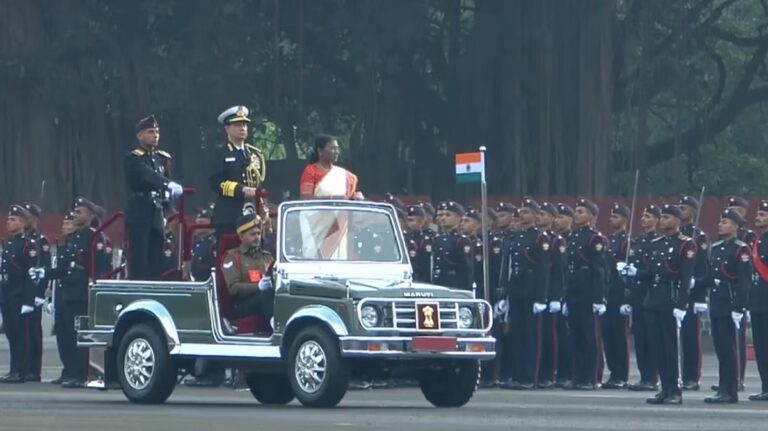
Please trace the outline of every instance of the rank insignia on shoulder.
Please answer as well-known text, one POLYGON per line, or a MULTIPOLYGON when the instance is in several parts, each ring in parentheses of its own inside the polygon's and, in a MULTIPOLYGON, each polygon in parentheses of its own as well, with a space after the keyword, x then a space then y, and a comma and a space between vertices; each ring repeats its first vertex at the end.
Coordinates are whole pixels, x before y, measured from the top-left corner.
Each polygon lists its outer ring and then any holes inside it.
POLYGON ((746 262, 745 263, 750 261, 750 255, 745 253, 740 255, 742 262, 746 262))
POLYGON ((156 152, 161 155, 167 158, 172 158, 171 154, 165 151, 161 150, 157 150, 156 152))
POLYGON ((542 247, 542 250, 547 251, 549 250, 550 246, 551 245, 547 242, 544 242, 541 247, 542 247))
POLYGON ((693 258, 695 254, 695 251, 693 250, 688 250, 686 253, 687 258, 693 258))
POLYGON ((138 148, 132 151, 132 153, 133 155, 138 156, 143 156, 145 153, 145 151, 141 149, 138 148))

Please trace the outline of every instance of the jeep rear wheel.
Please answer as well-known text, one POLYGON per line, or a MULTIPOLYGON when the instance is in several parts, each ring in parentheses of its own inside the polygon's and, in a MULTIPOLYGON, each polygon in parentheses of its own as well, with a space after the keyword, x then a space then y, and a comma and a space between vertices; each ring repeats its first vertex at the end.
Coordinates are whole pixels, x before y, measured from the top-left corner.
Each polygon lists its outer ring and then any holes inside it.
POLYGON ((344 396, 347 390, 349 379, 349 374, 343 363, 338 342, 325 331, 317 327, 310 327, 301 331, 293 341, 289 349, 287 374, 294 393, 299 401, 304 405, 310 407, 332 407, 338 404, 344 396))
POLYGON ((129 329, 121 341, 116 360, 117 364, 117 376, 123 392, 131 402, 142 404, 161 404, 171 395, 176 383, 177 372, 168 353, 165 339, 158 334, 151 326, 144 324, 139 324, 129 329))
POLYGON ((295 397, 288 378, 285 374, 263 374, 249 373, 246 378, 247 384, 256 400, 265 405, 283 405, 291 402, 295 397))
POLYGON ((424 371, 419 375, 420 386, 425 398, 436 407, 461 407, 471 399, 476 389, 480 373, 480 362, 475 360, 461 360, 446 365, 444 369, 424 371))

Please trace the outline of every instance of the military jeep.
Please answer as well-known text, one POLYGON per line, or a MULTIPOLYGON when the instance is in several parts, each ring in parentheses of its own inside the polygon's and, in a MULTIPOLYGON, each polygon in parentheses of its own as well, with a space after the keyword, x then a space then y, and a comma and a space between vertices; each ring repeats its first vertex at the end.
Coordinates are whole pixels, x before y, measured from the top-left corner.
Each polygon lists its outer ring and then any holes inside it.
MULTIPOLYGON (((343 399, 351 379, 385 378, 394 374, 416 379, 427 400, 438 407, 459 407, 468 402, 476 389, 481 361, 495 357, 495 339, 489 335, 493 311, 487 302, 473 298, 472 292, 413 282, 408 255, 394 208, 389 204, 347 201, 300 201, 281 203, 277 214, 275 263, 271 272, 274 288, 274 316, 269 322, 259 316, 234 319, 233 304, 218 267, 212 269, 209 280, 150 281, 96 280, 91 284, 88 315, 76 318, 78 345, 98 349, 103 356, 103 378, 107 386, 120 387, 130 402, 152 404, 165 402, 183 376, 196 373, 202 361, 215 361, 242 372, 253 396, 262 404, 287 404, 295 398, 307 407, 333 407, 343 399)), ((222 237, 218 257, 239 244, 235 236, 222 237)))

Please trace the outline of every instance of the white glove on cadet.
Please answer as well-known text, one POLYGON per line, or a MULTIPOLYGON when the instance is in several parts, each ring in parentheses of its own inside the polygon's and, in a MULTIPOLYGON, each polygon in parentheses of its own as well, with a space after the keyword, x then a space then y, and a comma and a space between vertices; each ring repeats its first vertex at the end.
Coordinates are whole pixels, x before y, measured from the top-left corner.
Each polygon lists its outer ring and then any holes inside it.
POLYGON ((597 314, 601 316, 606 312, 606 308, 605 304, 592 304, 592 307, 593 313, 597 314))
POLYGON ((175 182, 169 182, 168 187, 169 192, 170 190, 171 196, 172 198, 176 198, 182 195, 183 193, 183 187, 179 184, 175 182))
POLYGON ((508 303, 506 299, 503 299, 496 303, 494 307, 494 319, 498 319, 502 317, 507 313, 508 309, 508 303))
POLYGON ((686 312, 687 311, 678 308, 674 308, 673 311, 673 315, 675 318, 677 322, 677 326, 680 327, 684 318, 685 318, 686 312))
MULTIPOLYGON (((621 276, 630 277, 635 277, 637 274, 637 269, 634 265, 630 263, 630 264, 623 266, 621 270, 618 271, 621 276)), ((619 263, 623 263, 624 262, 621 262, 617 263, 617 270, 619 265, 619 263)))
POLYGON ((630 316, 632 313, 632 306, 629 304, 623 304, 620 308, 620 314, 626 316, 630 316))
POLYGON ((22 315, 27 314, 28 314, 34 311, 34 308, 30 306, 26 305, 22 305, 21 308, 20 312, 22 315))
POLYGON ((549 312, 553 314, 559 313, 561 311, 562 307, 562 306, 561 302, 557 301, 551 301, 549 304, 549 312))
POLYGON ((561 310, 561 314, 566 317, 567 317, 569 313, 568 310, 567 303, 563 303, 562 306, 561 310))
POLYGON ((44 278, 46 273, 44 267, 33 267, 28 269, 28 274, 31 280, 36 282, 44 278))
POLYGON ((259 281, 258 286, 259 290, 262 291, 272 290, 273 286, 271 278, 267 277, 264 277, 259 281))
POLYGON ((39 307, 46 303, 46 302, 45 298, 37 297, 35 297, 34 301, 34 305, 35 307, 39 307))
POLYGON ((708 309, 708 304, 706 303, 694 303, 693 310, 695 314, 701 314, 707 311, 708 309))
POLYGON ((546 310, 547 306, 546 304, 542 303, 534 303, 533 306, 533 314, 539 314, 546 310))
POLYGON ((735 325, 737 330, 741 329, 740 328, 741 322, 744 316, 744 314, 745 313, 732 311, 731 314, 732 319, 735 325))

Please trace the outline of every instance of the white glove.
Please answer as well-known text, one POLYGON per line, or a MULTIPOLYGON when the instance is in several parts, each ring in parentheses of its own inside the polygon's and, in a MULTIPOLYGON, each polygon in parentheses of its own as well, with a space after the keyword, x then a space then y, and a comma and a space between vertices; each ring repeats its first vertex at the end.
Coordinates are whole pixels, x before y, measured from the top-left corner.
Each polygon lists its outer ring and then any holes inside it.
POLYGON ((693 308, 694 313, 697 314, 702 314, 708 310, 708 304, 706 303, 694 303, 693 308))
POLYGON ((620 308, 620 314, 626 316, 630 316, 632 313, 632 306, 629 304, 623 304, 620 308))
POLYGON ((36 282, 44 278, 45 276, 45 268, 41 267, 33 267, 28 269, 28 274, 31 280, 36 282))
POLYGON ((695 277, 691 277, 690 289, 693 289, 694 288, 696 284, 695 277))
POLYGON ((635 277, 637 273, 637 269, 634 265, 630 263, 622 268, 622 270, 618 273, 622 276, 629 277, 635 277))
POLYGON ((606 308, 605 304, 592 304, 592 307, 593 313, 597 314, 601 316, 606 312, 606 308))
POLYGON ((20 311, 22 315, 30 313, 34 311, 34 308, 30 306, 26 305, 22 305, 20 311))
POLYGON ((539 314, 546 310, 547 306, 546 304, 542 303, 534 303, 533 306, 533 314, 539 314))
POLYGON ((621 273, 627 265, 627 263, 622 261, 616 263, 616 268, 617 272, 621 273))
POLYGON ((716 278, 714 279, 713 280, 713 281, 715 285, 715 286, 719 286, 721 282, 721 280, 716 278))
POLYGON ((740 328, 741 322, 744 316, 744 313, 740 312, 736 312, 732 311, 731 314, 732 319, 738 331, 740 328))
POLYGON ((259 281, 258 286, 259 290, 262 291, 272 290, 273 286, 272 280, 268 277, 264 277, 259 281))
POLYGON ((54 315, 55 313, 55 308, 53 302, 49 302, 51 301, 47 302, 46 303, 43 307, 43 308, 47 314, 54 315))
POLYGON ((176 198, 182 195, 183 193, 183 187, 179 184, 175 182, 169 182, 168 186, 167 186, 172 198, 176 198))
POLYGON ((563 303, 562 306, 561 312, 563 316, 567 317, 569 313, 568 310, 567 303, 563 303))
POLYGON ((685 318, 686 312, 687 311, 678 308, 674 308, 673 311, 673 315, 677 322, 677 327, 681 327, 683 319, 685 318))
POLYGON ((559 313, 561 311, 562 307, 561 302, 557 301, 550 301, 549 306, 549 312, 553 314, 559 313))
POLYGON ((507 313, 508 309, 508 303, 506 299, 503 299, 496 303, 494 307, 494 319, 498 319, 502 317, 507 313))
POLYGON ((34 305, 35 307, 39 307, 46 303, 46 302, 45 298, 37 297, 35 297, 34 301, 34 305))

